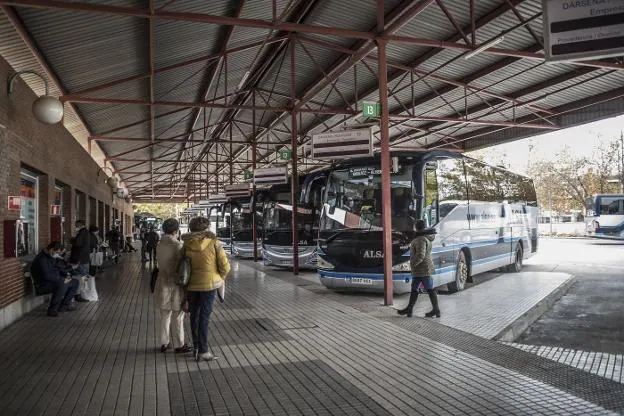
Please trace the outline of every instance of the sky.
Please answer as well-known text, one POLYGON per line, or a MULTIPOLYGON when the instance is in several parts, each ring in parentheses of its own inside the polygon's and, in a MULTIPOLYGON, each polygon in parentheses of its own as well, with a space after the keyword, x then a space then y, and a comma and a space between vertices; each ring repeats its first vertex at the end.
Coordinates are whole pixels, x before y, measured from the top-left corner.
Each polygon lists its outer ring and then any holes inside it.
POLYGON ((544 160, 550 160, 567 145, 573 155, 591 157, 594 148, 602 141, 609 141, 620 137, 620 133, 624 130, 624 116, 616 117, 540 135, 493 147, 487 149, 485 161, 494 164, 498 164, 501 155, 505 154, 510 170, 531 176, 527 169, 527 161, 531 154, 544 160), (532 152, 528 149, 533 146, 532 152), (492 155, 489 159, 487 154, 492 155))

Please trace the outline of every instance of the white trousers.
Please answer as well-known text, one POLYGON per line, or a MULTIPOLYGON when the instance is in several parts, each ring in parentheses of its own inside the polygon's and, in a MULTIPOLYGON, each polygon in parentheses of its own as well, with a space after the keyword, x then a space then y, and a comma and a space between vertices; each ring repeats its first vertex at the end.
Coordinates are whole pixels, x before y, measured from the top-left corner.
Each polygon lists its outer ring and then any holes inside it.
POLYGON ((184 345, 184 311, 180 310, 161 309, 161 345, 168 345, 170 342, 170 327, 172 334, 174 347, 180 347, 184 345))

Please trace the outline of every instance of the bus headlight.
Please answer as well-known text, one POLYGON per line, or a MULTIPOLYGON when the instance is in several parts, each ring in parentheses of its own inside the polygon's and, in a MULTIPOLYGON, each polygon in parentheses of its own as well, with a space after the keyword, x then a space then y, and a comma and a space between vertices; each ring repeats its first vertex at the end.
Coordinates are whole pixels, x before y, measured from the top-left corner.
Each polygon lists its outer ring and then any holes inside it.
POLYGON ((320 269, 334 269, 335 267, 334 265, 325 260, 321 257, 317 255, 317 267, 320 269))
POLYGON ((407 262, 401 263, 394 266, 393 266, 392 270, 395 271, 403 272, 407 272, 411 271, 411 268, 410 263, 408 260, 407 262))

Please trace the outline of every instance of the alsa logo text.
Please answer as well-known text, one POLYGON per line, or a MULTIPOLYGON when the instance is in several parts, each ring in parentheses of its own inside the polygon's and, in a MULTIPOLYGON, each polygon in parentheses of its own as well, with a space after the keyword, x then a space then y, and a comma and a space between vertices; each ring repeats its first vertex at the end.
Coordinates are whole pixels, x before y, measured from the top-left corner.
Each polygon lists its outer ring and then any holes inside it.
POLYGON ((373 250, 365 250, 363 253, 363 257, 366 258, 383 258, 383 252, 380 250, 377 251, 373 250))

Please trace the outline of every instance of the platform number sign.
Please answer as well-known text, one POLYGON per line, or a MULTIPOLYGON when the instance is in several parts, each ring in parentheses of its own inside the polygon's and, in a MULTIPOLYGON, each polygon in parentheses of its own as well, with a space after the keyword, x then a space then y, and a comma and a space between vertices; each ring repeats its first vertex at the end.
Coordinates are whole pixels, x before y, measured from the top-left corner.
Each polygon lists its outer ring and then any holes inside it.
POLYGON ((363 102, 362 105, 362 110, 363 116, 368 117, 380 117, 381 113, 381 106, 379 103, 367 102, 363 102))
POLYGON ((288 149, 283 149, 279 151, 278 150, 278 155, 279 159, 283 161, 287 161, 291 160, 291 151, 288 149))

